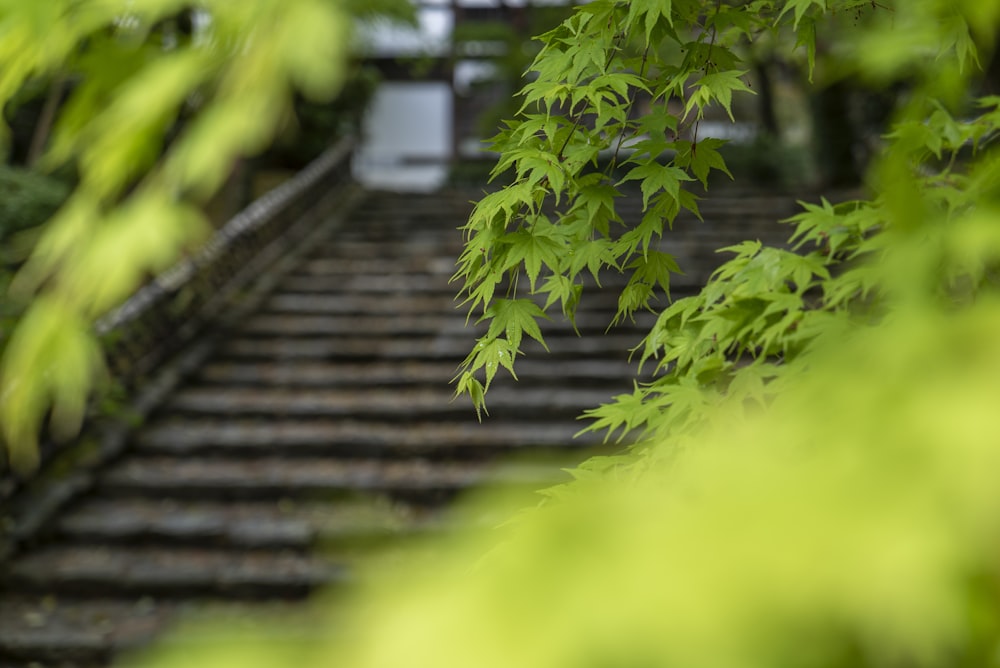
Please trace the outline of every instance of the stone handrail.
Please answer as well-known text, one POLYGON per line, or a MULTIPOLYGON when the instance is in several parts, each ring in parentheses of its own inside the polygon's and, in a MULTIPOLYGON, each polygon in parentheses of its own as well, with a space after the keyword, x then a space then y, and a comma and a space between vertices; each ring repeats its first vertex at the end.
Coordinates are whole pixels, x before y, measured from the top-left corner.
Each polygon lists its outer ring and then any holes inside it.
MULTIPOLYGON (((128 300, 95 322, 95 330, 101 341, 112 380, 130 394, 145 383, 160 366, 187 346, 271 265, 302 240, 317 223, 307 214, 321 199, 338 197, 347 192, 351 183, 351 157, 355 142, 349 136, 331 147, 292 178, 253 202, 221 227, 206 245, 136 291, 128 300)), ((0 451, 0 505, 15 494, 24 481, 8 471, 5 458, 0 451)), ((43 465, 64 449, 43 438, 41 453, 43 465)), ((0 545, 4 531, 0 525, 0 545)))
POLYGON ((350 179, 350 159, 353 143, 349 137, 332 147, 292 178, 255 201, 226 223, 198 253, 180 262, 137 291, 129 300, 96 322, 96 330, 105 343, 107 360, 113 376, 118 382, 130 386, 195 335, 217 310, 217 306, 259 275, 252 263, 267 247, 283 236, 294 233, 290 225, 330 190, 350 179))

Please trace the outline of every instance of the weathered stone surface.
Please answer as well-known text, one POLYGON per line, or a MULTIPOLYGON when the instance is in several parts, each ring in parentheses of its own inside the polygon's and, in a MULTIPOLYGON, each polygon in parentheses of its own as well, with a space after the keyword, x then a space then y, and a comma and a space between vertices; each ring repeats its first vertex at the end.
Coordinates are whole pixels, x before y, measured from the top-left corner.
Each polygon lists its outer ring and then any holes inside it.
POLYGON ((209 594, 242 597, 269 595, 302 595, 321 585, 348 577, 345 568, 317 557, 289 550, 228 550, 224 549, 67 545, 46 547, 35 551, 30 559, 23 559, 10 566, 3 580, 7 590, 36 593, 57 589, 64 593, 105 597, 126 596, 204 596, 209 594))
MULTIPOLYGON (((476 336, 471 332, 466 335, 421 335, 386 338, 371 338, 360 334, 340 337, 262 338, 235 338, 221 347, 220 354, 225 357, 252 360, 314 359, 319 360, 364 359, 376 358, 390 360, 414 359, 421 360, 454 360, 457 365, 475 345, 476 336)), ((612 333, 603 337, 582 338, 567 334, 545 337, 551 352, 546 353, 538 343, 530 339, 522 342, 522 350, 529 355, 547 354, 557 358, 623 357, 642 340, 641 335, 612 333)))
POLYGON ((176 611, 176 605, 147 598, 128 600, 80 600, 50 596, 4 594, 0 607, 0 661, 37 661, 52 665, 99 665, 107 662, 115 652, 139 646, 170 626, 176 611))
POLYGON ((244 455, 277 454, 288 456, 299 454, 324 454, 331 457, 354 456, 440 457, 445 456, 466 459, 492 453, 517 453, 529 449, 556 450, 574 450, 594 444, 597 436, 572 438, 584 426, 575 420, 565 419, 549 422, 514 422, 494 430, 475 421, 438 423, 419 420, 400 423, 366 422, 355 420, 230 419, 223 422, 177 417, 154 423, 138 436, 138 452, 167 454, 226 453, 236 456, 244 455))
POLYGON ((334 457, 303 457, 289 458, 273 454, 252 459, 209 456, 187 459, 159 456, 131 458, 111 468, 102 478, 101 487, 106 493, 215 498, 282 498, 293 496, 324 494, 329 498, 360 492, 393 495, 452 493, 480 484, 499 482, 545 486, 563 479, 565 475, 545 466, 513 466, 491 467, 469 462, 433 462, 422 459, 392 460, 345 459, 334 457))
POLYGON ((118 498, 89 500, 60 518, 55 528, 59 535, 71 540, 135 544, 155 542, 168 545, 215 546, 246 548, 308 549, 319 544, 366 542, 442 528, 444 522, 441 511, 375 499, 346 500, 336 503, 317 501, 297 501, 290 499, 236 501, 232 502, 176 499, 140 498, 125 500, 118 498))
MULTIPOLYGON (((273 386, 284 387, 356 387, 387 386, 400 388, 414 385, 446 387, 455 374, 456 366, 449 361, 402 360, 398 362, 375 361, 364 363, 346 361, 333 363, 297 360, 256 362, 219 360, 211 362, 201 369, 196 379, 205 385, 273 386)), ((540 356, 517 361, 517 373, 521 383, 534 387, 549 386, 615 384, 632 376, 638 368, 622 359, 558 360, 540 356)))
MULTIPOLYGON (((455 310, 450 316, 448 312, 433 314, 355 314, 346 316, 314 314, 297 315, 279 314, 262 314, 252 318, 240 329, 244 332, 259 336, 274 335, 297 337, 318 335, 331 336, 343 336, 362 332, 371 337, 437 334, 461 335, 474 330, 478 336, 485 333, 485 326, 475 326, 474 322, 468 322, 465 311, 455 310)), ((576 332, 586 335, 601 336, 608 331, 612 316, 606 311, 599 313, 583 310, 575 319, 576 332)), ((629 323, 628 327, 611 328, 611 333, 638 331, 647 331, 655 322, 655 314, 643 312, 636 315, 637 324, 629 323)), ((558 332, 562 334, 574 332, 573 324, 557 315, 558 319, 540 322, 543 333, 558 332)))
MULTIPOLYGON (((167 406, 170 411, 179 415, 228 417, 259 416, 279 419, 340 417, 357 420, 372 419, 389 423, 404 419, 426 421, 449 418, 475 424, 479 431, 490 429, 491 423, 480 426, 467 400, 455 401, 454 392, 444 385, 440 387, 344 389, 271 389, 256 387, 203 387, 183 389, 175 394, 167 406)), ((584 409, 609 401, 614 393, 605 388, 545 388, 531 389, 505 385, 491 392, 489 402, 490 411, 498 415, 511 415, 521 419, 561 415, 573 419, 584 409)), ((623 384, 620 391, 630 389, 623 384)))

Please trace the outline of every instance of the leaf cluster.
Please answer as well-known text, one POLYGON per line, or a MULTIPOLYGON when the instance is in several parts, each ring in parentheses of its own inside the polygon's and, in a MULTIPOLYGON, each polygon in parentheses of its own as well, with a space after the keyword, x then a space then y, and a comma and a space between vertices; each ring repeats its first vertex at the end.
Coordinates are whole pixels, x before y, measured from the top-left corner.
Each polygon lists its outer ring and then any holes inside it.
MULTIPOLYGON (((758 33, 777 30, 783 13, 775 2, 751 2, 736 6, 687 0, 668 2, 627 2, 600 0, 581 6, 568 20, 539 38, 542 45, 523 88, 521 112, 492 141, 500 156, 492 177, 507 176, 511 185, 486 195, 477 205, 464 231, 468 240, 454 279, 462 282, 467 308, 502 323, 476 342, 477 348, 517 355, 517 332, 524 320, 511 320, 491 306, 496 298, 514 299, 533 294, 545 313, 555 308, 572 321, 588 273, 597 281, 602 270, 617 270, 628 277, 614 320, 620 321, 647 307, 657 295, 669 293, 670 275, 680 271, 672 257, 658 248, 658 242, 682 208, 698 213, 694 182, 705 186, 712 171, 728 172, 720 152, 721 140, 697 137, 697 128, 707 109, 718 106, 731 116, 732 94, 750 92, 739 52, 758 33), (614 201, 635 186, 642 195, 641 220, 626 223, 616 210, 614 201), (504 338, 506 346, 493 346, 496 338, 504 338)), ((477 410, 483 406, 482 391, 494 377, 488 370, 507 365, 498 357, 478 354, 469 356, 458 375, 458 392, 472 390, 477 410), (485 386, 475 379, 485 369, 485 386)))
MULTIPOLYGON (((994 278, 994 264, 982 257, 958 270, 944 253, 953 241, 919 257, 924 273, 901 269, 898 286, 881 271, 893 221, 964 215, 991 193, 990 161, 983 159, 997 131, 997 99, 983 98, 979 112, 959 118, 952 111, 965 103, 951 93, 968 88, 970 65, 977 62, 976 29, 968 27, 973 5, 929 1, 902 5, 848 1, 615 3, 598 0, 540 39, 543 45, 524 90, 522 112, 493 142, 501 155, 493 176, 510 173, 512 184, 481 199, 465 228, 467 243, 457 272, 468 307, 492 324, 459 370, 457 392, 469 392, 477 411, 485 405, 485 392, 501 366, 513 374, 524 327, 533 327, 556 307, 570 320, 584 295, 588 276, 597 282, 608 269, 626 276, 612 324, 649 308, 657 296, 669 297, 670 275, 682 270, 658 244, 681 209, 699 212, 693 185, 705 186, 712 170, 727 172, 717 139, 697 137, 698 121, 714 106, 731 116, 732 95, 751 92, 744 82, 746 43, 764 34, 793 33, 795 47, 806 50, 811 69, 815 64, 817 29, 830 15, 850 14, 865 25, 846 41, 840 68, 855 68, 863 76, 908 77, 914 94, 885 139, 891 147, 874 177, 881 194, 869 201, 802 203, 803 211, 789 220, 789 246, 775 249, 750 240, 719 251, 731 255, 698 295, 670 302, 635 353, 642 363, 653 367, 655 380, 588 412, 589 430, 606 431, 609 437, 647 442, 690 433, 712 419, 715 405, 734 396, 748 410, 761 409, 782 391, 785 376, 802 372, 816 343, 888 317, 890 298, 917 289, 951 300, 969 300, 994 278), (950 36, 928 44, 919 61, 875 66, 855 49, 877 35, 896 45, 893 54, 913 52, 892 41, 915 32, 950 36), (616 207, 622 197, 641 198, 641 216, 627 223, 616 207), (538 307, 512 315, 492 304, 511 299, 538 307)), ((979 228, 968 236, 981 241, 990 234, 979 228)))

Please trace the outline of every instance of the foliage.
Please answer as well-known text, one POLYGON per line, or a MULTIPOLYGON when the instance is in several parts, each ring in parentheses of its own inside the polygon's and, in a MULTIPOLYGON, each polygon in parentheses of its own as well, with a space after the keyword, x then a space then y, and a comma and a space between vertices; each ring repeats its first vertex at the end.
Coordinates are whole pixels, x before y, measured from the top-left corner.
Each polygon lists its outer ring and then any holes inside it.
POLYGON ((294 102, 295 122, 276 138, 274 146, 261 158, 268 162, 277 162, 288 168, 301 169, 318 156, 339 137, 359 134, 364 111, 371 100, 380 79, 379 73, 374 67, 358 66, 350 68, 336 99, 317 102, 297 95, 294 102))
POLYGON ((55 212, 68 196, 69 188, 64 182, 36 172, 8 167, 0 167, 0 242, 8 243, 12 235, 20 231, 37 226, 44 222, 55 212))
MULTIPOLYGON (((34 171, 4 166, 0 170, 0 291, 6 292, 15 270, 29 253, 38 235, 40 226, 59 208, 69 194, 69 186, 61 180, 34 171)), ((0 301, 0 341, 13 326, 23 311, 24 304, 9 300, 0 301)))
MULTIPOLYGON (((761 34, 792 30, 813 68, 817 25, 827 12, 827 2, 755 2, 735 6, 720 2, 617 2, 606 0, 586 4, 575 16, 542 37, 543 47, 533 66, 535 75, 524 88, 522 114, 493 140, 501 155, 493 176, 511 173, 512 184, 481 199, 465 229, 468 240, 455 277, 462 282, 470 313, 482 312, 484 320, 498 320, 467 358, 457 379, 457 392, 470 394, 478 411, 485 406, 485 393, 500 366, 513 372, 524 318, 509 319, 494 305, 530 292, 571 319, 583 292, 583 275, 611 267, 629 276, 614 321, 620 321, 649 306, 657 291, 669 294, 670 275, 679 270, 669 252, 661 251, 659 241, 682 208, 698 213, 697 198, 686 186, 699 182, 706 186, 711 172, 728 173, 717 139, 698 139, 698 123, 713 104, 731 115, 733 95, 752 92, 744 81, 746 69, 741 58, 746 43, 761 34), (625 225, 613 207, 625 184, 637 183, 642 194, 643 216, 637 225, 625 225), (645 96, 647 113, 633 113, 638 96, 645 96), (598 161, 600 151, 612 151, 615 157, 608 165, 598 161)), ((686 354, 675 341, 666 363, 681 355, 674 377, 703 382, 701 363, 723 366, 714 373, 726 372, 725 352, 745 353, 764 360, 774 352, 792 353, 782 336, 805 307, 804 295, 829 277, 829 267, 842 257, 817 250, 803 257, 767 248, 759 258, 753 247, 743 246, 703 301, 674 304, 663 317, 684 325, 700 307, 716 305, 716 314, 701 313, 683 332, 671 327, 672 335, 690 337, 686 354), (752 282, 740 289, 742 312, 718 303, 733 282, 752 282), (789 280, 787 294, 770 294, 763 301, 752 293, 777 289, 789 280), (704 360, 686 358, 698 347, 711 351, 704 360), (721 336, 726 345, 709 343, 721 336)), ((840 43, 844 56, 837 61, 841 71, 861 70, 868 76, 887 78, 910 73, 915 64, 900 60, 899 53, 913 54, 912 39, 920 40, 922 61, 933 69, 925 80, 952 101, 963 89, 963 79, 978 61, 965 14, 987 10, 933 2, 910 3, 898 7, 852 0, 832 4, 829 10, 866 18, 871 29, 843 35, 840 43), (934 24, 933 39, 922 33, 934 24), (906 41, 892 41, 901 33, 906 41)), ((870 218, 857 213, 852 221, 856 235, 881 222, 874 211, 870 218)), ((660 327, 652 333, 646 356, 656 353, 660 327)), ((862 251, 851 246, 839 250, 848 255, 862 251)))
MULTIPOLYGON (((51 415, 54 434, 72 434, 82 419, 94 378, 100 376, 101 356, 88 328, 92 320, 120 302, 149 276, 163 269, 204 236, 208 228, 199 207, 224 182, 237 158, 262 151, 291 113, 294 92, 314 100, 331 100, 343 82, 350 41, 351 14, 375 11, 369 3, 355 7, 332 0, 258 0, 237 3, 215 0, 192 3, 180 0, 57 0, 27 3, 9 0, 0 3, 0 105, 14 104, 42 81, 58 76, 69 82, 69 96, 59 112, 43 163, 49 169, 71 164, 79 175, 79 185, 47 225, 32 254, 13 282, 10 299, 33 303, 8 341, 0 370, 0 428, 14 467, 26 472, 36 464, 36 439, 45 415, 51 415)), ((406 3, 387 1, 375 6, 407 14, 406 3)))
POLYGON ((484 50, 494 71, 483 85, 488 87, 491 95, 500 99, 495 104, 483 111, 477 120, 480 136, 486 136, 495 132, 504 119, 517 114, 518 102, 515 93, 519 86, 521 78, 539 49, 532 36, 549 30, 567 18, 571 9, 570 5, 558 5, 532 4, 525 7, 509 8, 508 20, 462 21, 455 26, 452 38, 455 52, 459 54, 480 55, 484 50))

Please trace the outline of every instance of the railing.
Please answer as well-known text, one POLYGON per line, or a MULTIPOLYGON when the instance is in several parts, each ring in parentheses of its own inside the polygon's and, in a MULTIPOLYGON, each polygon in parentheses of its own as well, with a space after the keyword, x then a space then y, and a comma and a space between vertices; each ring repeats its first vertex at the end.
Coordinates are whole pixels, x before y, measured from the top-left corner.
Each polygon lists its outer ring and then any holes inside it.
POLYGON ((128 386, 147 373, 194 336, 213 315, 218 307, 258 275, 257 268, 271 259, 259 257, 266 248, 280 238, 286 245, 293 244, 307 229, 295 229, 290 226, 332 188, 349 180, 352 140, 345 139, 311 163, 293 178, 261 197, 225 224, 198 254, 181 262, 139 290, 124 304, 98 321, 95 328, 104 341, 108 364, 116 380, 128 386))
MULTIPOLYGON (((328 150, 291 179, 255 201, 225 224, 199 252, 183 260, 141 288, 122 305, 98 320, 95 329, 103 344, 107 362, 113 380, 128 392, 142 385, 159 366, 190 344, 233 301, 272 264, 300 243, 318 223, 306 214, 323 198, 342 196, 351 184, 350 160, 354 146, 352 138, 346 138, 328 150)), ((5 458, 0 455, 0 509, 25 483, 6 469, 5 458)), ((45 441, 41 452, 43 465, 65 449, 45 441)), ((3 516, 0 512, 0 548, 4 540, 3 516)))

